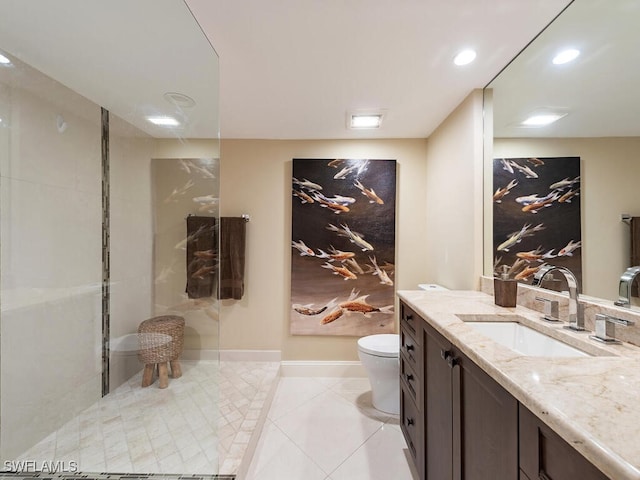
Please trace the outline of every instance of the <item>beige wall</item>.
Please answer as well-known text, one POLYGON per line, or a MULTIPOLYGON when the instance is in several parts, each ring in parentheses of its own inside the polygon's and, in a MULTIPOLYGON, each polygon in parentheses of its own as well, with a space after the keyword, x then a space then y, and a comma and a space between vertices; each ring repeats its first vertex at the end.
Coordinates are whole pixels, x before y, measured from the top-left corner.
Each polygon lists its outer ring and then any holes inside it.
POLYGON ((110 191, 110 360, 109 370, 110 382, 109 386, 111 392, 140 370, 141 366, 128 335, 135 334, 140 322, 152 316, 151 302, 152 274, 152 223, 150 169, 150 157, 154 139, 112 114, 109 119, 110 191))
POLYGON ((588 295, 613 300, 618 298, 618 282, 623 271, 629 266, 630 246, 630 227, 621 221, 622 212, 640 217, 640 200, 638 196, 640 173, 638 154, 640 150, 640 137, 623 138, 516 139, 494 139, 494 157, 540 157, 579 156, 581 160, 581 174, 582 186, 580 195, 582 220, 583 291, 588 295))
POLYGON ((0 137, 1 276, 0 363, 1 403, 0 460, 13 459, 100 398, 101 384, 101 335, 101 150, 100 108, 34 70, 18 65, 3 72, 9 79, 0 78, 4 132, 0 137), (42 91, 34 94, 22 87, 34 83, 42 86, 42 91), (63 104, 58 103, 61 97, 68 101, 63 104))
POLYGON ((428 234, 424 207, 427 196, 424 186, 426 171, 427 139, 413 139, 409 140, 322 140, 314 141, 223 140, 221 151, 221 216, 236 216, 246 213, 252 216, 247 228, 247 244, 244 298, 239 301, 223 300, 221 311, 220 340, 222 349, 281 350, 284 360, 357 360, 356 337, 290 336, 289 331, 291 230, 291 175, 293 158, 362 158, 397 159, 398 165, 397 254, 396 289, 410 289, 427 280, 426 267, 425 238, 428 234))
POLYGON ((429 138, 427 170, 424 188, 426 192, 426 236, 421 248, 427 255, 427 280, 452 289, 477 289, 482 271, 482 183, 483 171, 482 118, 482 90, 475 90, 445 120, 429 138))

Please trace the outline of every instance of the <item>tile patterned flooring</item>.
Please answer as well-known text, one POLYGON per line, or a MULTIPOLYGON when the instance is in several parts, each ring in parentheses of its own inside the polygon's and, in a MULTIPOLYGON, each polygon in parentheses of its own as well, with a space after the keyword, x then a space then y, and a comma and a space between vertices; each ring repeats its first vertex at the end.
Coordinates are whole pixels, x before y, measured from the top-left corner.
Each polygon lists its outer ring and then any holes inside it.
POLYGON ((183 362, 183 377, 170 380, 168 389, 159 390, 156 383, 145 389, 140 388, 141 373, 95 404, 21 456, 25 460, 78 462, 80 472, 116 472, 145 473, 184 475, 238 474, 238 480, 360 480, 417 480, 396 416, 382 413, 372 408, 369 381, 365 378, 282 377, 278 380, 280 364, 276 362, 221 362, 219 372, 213 362, 183 362), (265 422, 258 439, 259 426, 265 422))
POLYGON ((219 370, 214 362, 201 361, 196 362, 182 361, 183 375, 180 379, 170 379, 169 388, 159 390, 156 383, 147 388, 141 388, 141 372, 70 421, 26 452, 18 460, 35 460, 39 462, 76 462, 81 472, 112 472, 186 474, 235 474, 246 452, 264 406, 277 382, 279 362, 221 362, 219 370))
POLYGON ((381 413, 372 408, 370 386, 367 378, 339 378, 281 377, 245 480, 296 479, 313 480, 414 480, 418 478, 410 459, 407 447, 398 424, 398 416, 381 413))

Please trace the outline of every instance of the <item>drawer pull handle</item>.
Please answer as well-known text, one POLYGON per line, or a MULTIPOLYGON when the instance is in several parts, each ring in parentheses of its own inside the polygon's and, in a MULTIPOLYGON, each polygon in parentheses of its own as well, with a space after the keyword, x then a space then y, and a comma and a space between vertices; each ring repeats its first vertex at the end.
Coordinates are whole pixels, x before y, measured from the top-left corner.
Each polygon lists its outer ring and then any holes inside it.
POLYGON ((409 321, 409 322, 413 321, 413 315, 411 314, 406 314, 408 315, 405 315, 404 319, 406 320, 404 321, 409 321))
POLYGON ((407 381, 410 382, 414 379, 414 376, 411 374, 406 374, 405 376, 407 381))
POLYGON ((414 350, 414 346, 411 344, 407 344, 406 346, 405 344, 405 349, 408 351, 412 351, 414 350))
POLYGON ((411 426, 414 425, 415 422, 414 421, 412 418, 407 418, 406 420, 407 426, 411 426))
POLYGON ((454 357, 452 352, 449 350, 441 350, 441 356, 447 363, 450 368, 452 368, 456 366, 458 362, 458 360, 454 357))

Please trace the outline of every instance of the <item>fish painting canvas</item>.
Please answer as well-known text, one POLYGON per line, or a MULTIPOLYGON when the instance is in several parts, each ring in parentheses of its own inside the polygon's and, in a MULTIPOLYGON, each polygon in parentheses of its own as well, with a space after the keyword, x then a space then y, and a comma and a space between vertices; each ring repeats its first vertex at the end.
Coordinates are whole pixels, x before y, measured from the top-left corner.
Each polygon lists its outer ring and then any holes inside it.
POLYGON ((293 159, 292 184, 291 292, 290 331, 292 335, 324 335, 361 336, 380 333, 394 333, 396 324, 394 311, 395 281, 396 160, 364 159, 293 159))
MULTIPOLYGON (((581 189, 579 157, 564 157, 532 158, 495 158, 493 164, 493 233, 494 271, 496 275, 505 271, 513 278, 530 284, 534 275, 543 265, 547 264, 566 267, 575 274, 580 290, 582 283, 582 252, 580 199, 581 189)), ((566 282, 549 279, 542 286, 552 289, 566 289, 566 282)))

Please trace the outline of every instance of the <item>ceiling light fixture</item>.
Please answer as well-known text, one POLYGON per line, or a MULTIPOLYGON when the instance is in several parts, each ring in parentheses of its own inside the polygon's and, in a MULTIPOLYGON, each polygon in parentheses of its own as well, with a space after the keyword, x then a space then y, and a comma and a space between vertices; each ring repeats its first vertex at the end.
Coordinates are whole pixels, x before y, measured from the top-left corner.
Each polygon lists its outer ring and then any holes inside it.
POLYGON ((529 117, 522 122, 521 123, 522 126, 533 127, 541 127, 546 126, 560 119, 567 115, 566 113, 547 113, 543 114, 536 114, 529 117))
POLYGON ((552 58, 552 63, 556 65, 560 65, 568 63, 576 59, 580 54, 579 50, 573 48, 569 48, 561 51, 555 55, 553 59, 552 58))
POLYGON ((177 92, 166 92, 163 96, 168 102, 179 107, 189 108, 193 107, 197 104, 194 99, 184 94, 177 92))
POLYGON ((466 49, 459 52, 454 58, 454 64, 459 66, 463 66, 468 64, 474 61, 477 55, 474 49, 466 49))
POLYGON ((383 114, 350 114, 350 128, 355 129, 366 129, 379 128, 381 125, 383 117, 383 114))
POLYGON ((7 57, 4 55, 0 53, 0 64, 6 65, 10 65, 11 64, 11 60, 7 57))
POLYGON ((168 116, 146 116, 146 120, 155 125, 162 126, 171 127, 181 125, 175 118, 168 116))

